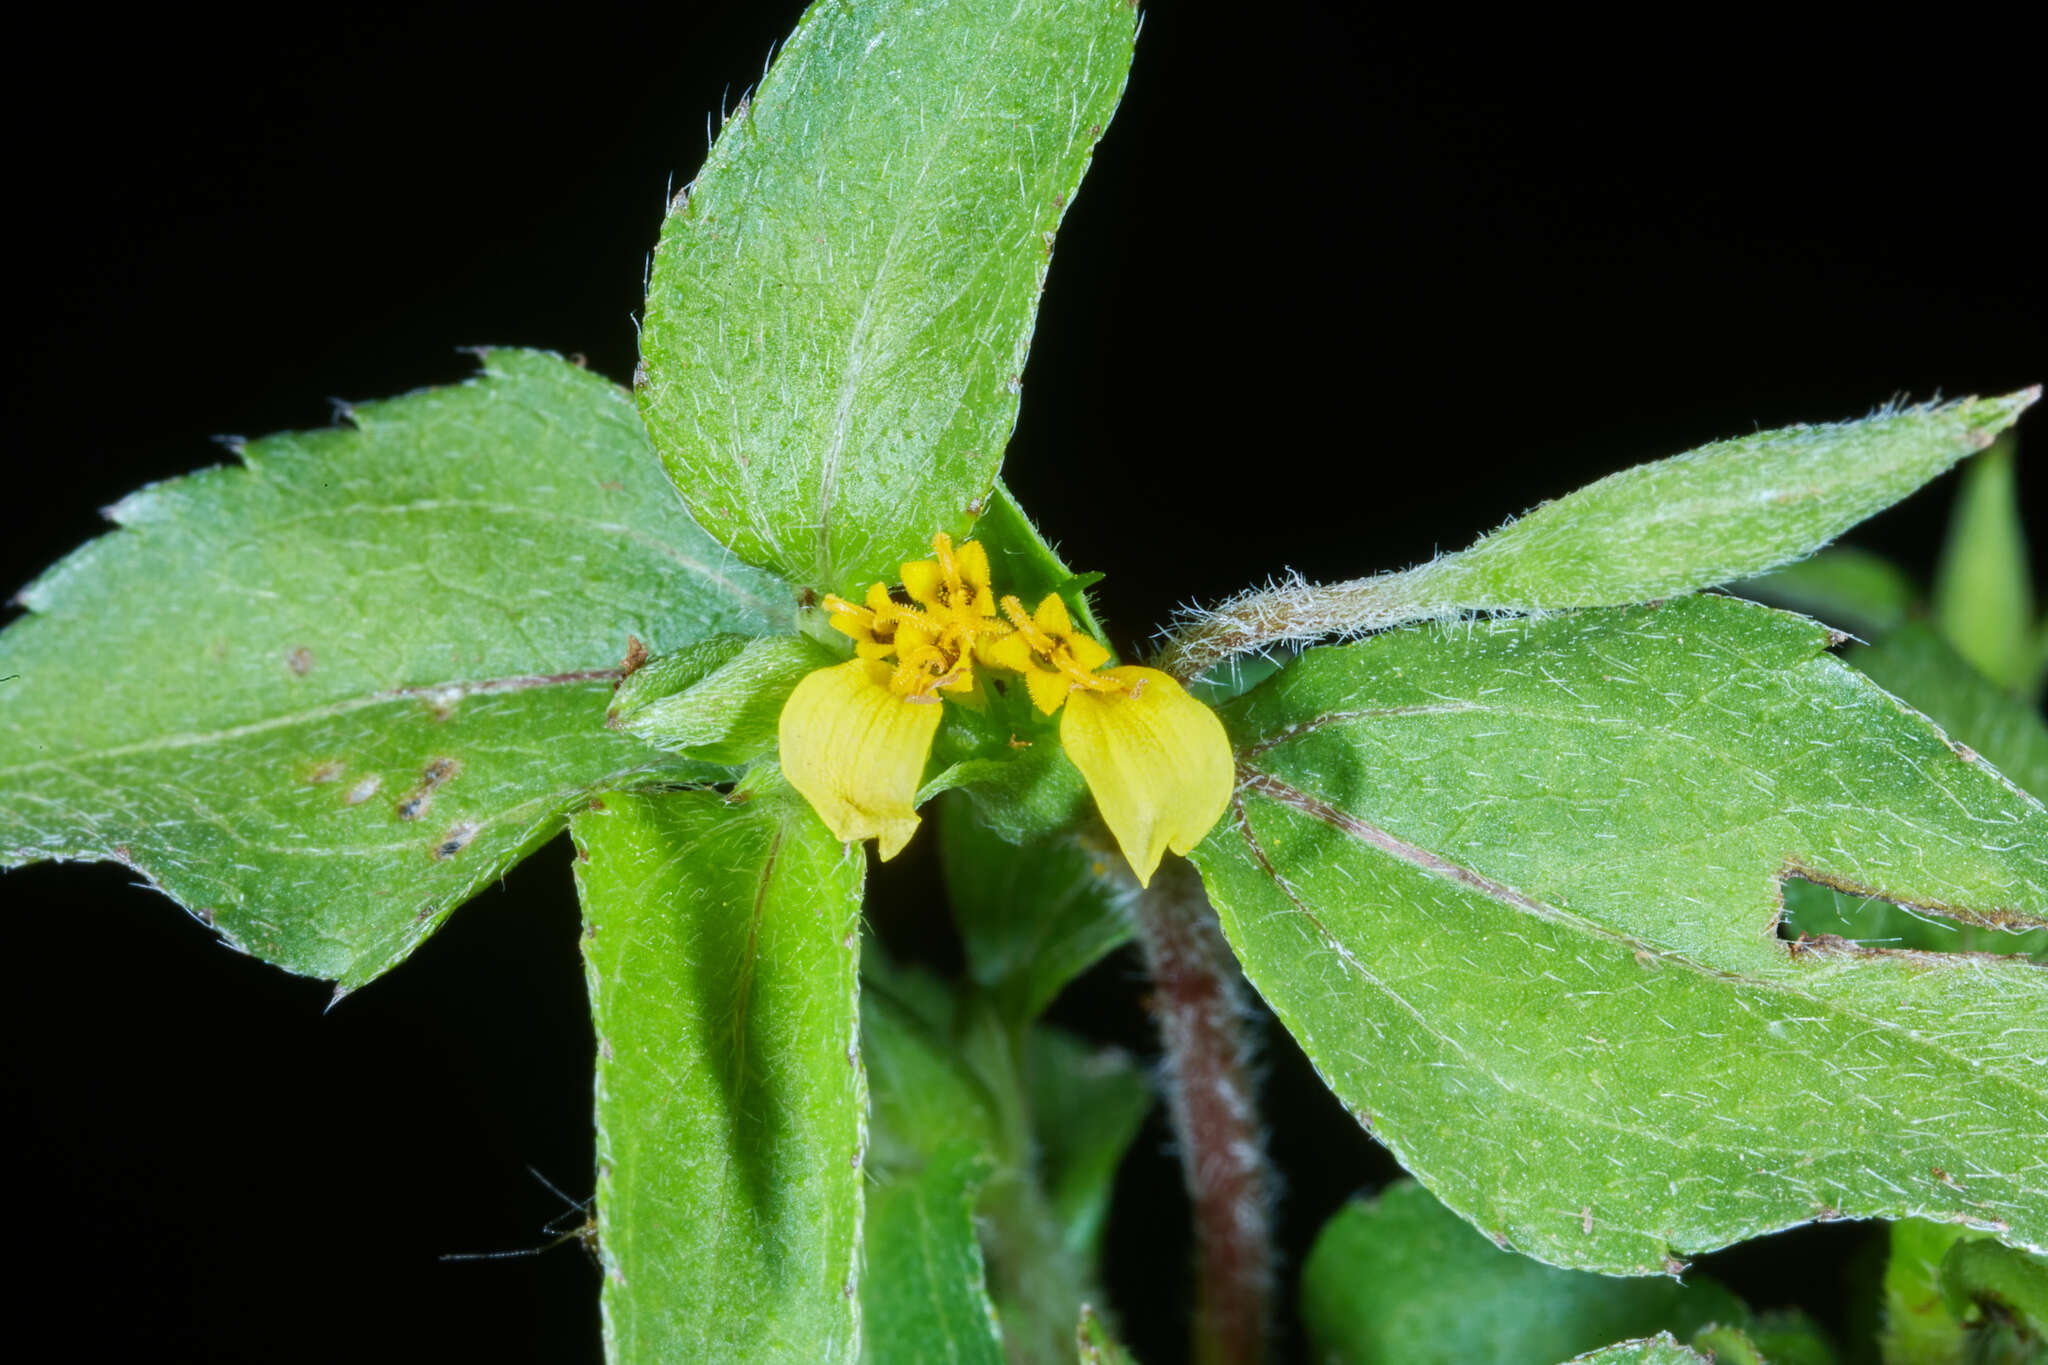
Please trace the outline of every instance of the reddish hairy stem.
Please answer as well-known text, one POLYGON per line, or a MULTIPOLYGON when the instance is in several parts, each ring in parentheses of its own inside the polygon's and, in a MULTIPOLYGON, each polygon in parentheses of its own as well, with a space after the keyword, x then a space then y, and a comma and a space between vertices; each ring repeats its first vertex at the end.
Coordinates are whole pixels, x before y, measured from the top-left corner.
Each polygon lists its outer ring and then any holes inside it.
POLYGON ((1197 1285, 1193 1356, 1199 1365, 1258 1365, 1266 1358, 1275 1274, 1271 1221, 1276 1182, 1268 1162, 1256 1102, 1247 1006, 1241 976, 1193 868, 1176 858, 1163 865, 1133 907, 1138 937, 1154 987, 1147 1003, 1160 1029, 1165 1057, 1166 1095, 1194 1213, 1197 1285))

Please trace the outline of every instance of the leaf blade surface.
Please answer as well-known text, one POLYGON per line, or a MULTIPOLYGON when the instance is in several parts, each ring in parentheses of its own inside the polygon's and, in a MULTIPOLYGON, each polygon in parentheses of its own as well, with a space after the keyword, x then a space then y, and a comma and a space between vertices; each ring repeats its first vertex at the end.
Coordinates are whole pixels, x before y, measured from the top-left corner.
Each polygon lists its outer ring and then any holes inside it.
POLYGON ((242 463, 142 489, 111 510, 121 529, 85 545, 22 592, 29 613, 0 635, 1 672, 22 675, 0 694, 0 866, 43 859, 123 861, 242 947, 284 968, 357 985, 403 959, 450 911, 563 826, 566 812, 597 788, 702 774, 635 739, 601 729, 606 700, 631 634, 665 648, 723 630, 759 634, 788 620, 794 599, 769 576, 737 564, 691 522, 660 474, 628 394, 556 357, 535 352, 491 351, 477 380, 352 409, 351 428, 273 436, 246 446, 242 463))
POLYGON ((2048 817, 2039 804, 1825 652, 1829 636, 1815 623, 1729 599, 1691 598, 1664 606, 1387 635, 1363 645, 1313 651, 1227 711, 1242 761, 1239 819, 1194 854, 1245 969, 1342 1098, 1445 1203, 1521 1250, 1558 1265, 1647 1274, 1693 1252, 1816 1218, 1913 1215, 1999 1225, 2028 1246, 2048 1239, 2048 1105, 2038 1061, 2048 1037, 2048 973, 2023 961, 1786 944, 1776 937, 1778 877, 1788 870, 1977 922, 2037 923, 2048 898, 2048 817))
POLYGON ((858 1050, 858 925, 864 855, 843 848, 799 799, 771 793, 735 807, 711 792, 611 796, 573 821, 586 969, 597 1036, 598 1212, 607 1359, 617 1365, 674 1360, 851 1361, 859 1357, 858 1287, 866 1097, 858 1050))
POLYGON ((693 186, 673 204, 654 257, 642 341, 641 402, 666 464, 696 517, 744 558, 816 587, 846 592, 872 580, 895 581, 898 562, 925 556, 935 530, 960 535, 989 493, 1015 418, 1026 353, 1056 229, 1122 92, 1135 35, 1135 12, 1121 0, 925 5, 903 0, 813 6, 749 101, 725 128, 693 186))

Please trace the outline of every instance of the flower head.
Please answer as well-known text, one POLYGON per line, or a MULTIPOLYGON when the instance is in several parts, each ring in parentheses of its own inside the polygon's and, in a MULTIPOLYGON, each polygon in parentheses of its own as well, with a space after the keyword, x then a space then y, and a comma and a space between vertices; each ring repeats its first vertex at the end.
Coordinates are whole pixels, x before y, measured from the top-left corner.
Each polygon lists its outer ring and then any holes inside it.
POLYGON ((1059 728, 1063 747, 1094 793, 1099 809, 1141 883, 1148 883, 1166 849, 1185 854, 1209 832, 1227 804, 1235 776, 1229 744, 1217 717, 1164 672, 1134 667, 1103 669, 1113 656, 1096 638, 1075 626, 1061 597, 1047 594, 1031 613, 1013 596, 995 597, 986 549, 973 540, 956 547, 943 532, 933 538, 934 558, 901 565, 905 603, 877 582, 859 605, 831 595, 824 600, 833 627, 853 640, 856 658, 809 674, 792 693, 780 716, 783 772, 842 840, 877 838, 884 860, 897 853, 916 828, 915 798, 946 698, 981 706, 979 667, 1019 675, 1035 709, 1048 717, 1066 708, 1059 728))

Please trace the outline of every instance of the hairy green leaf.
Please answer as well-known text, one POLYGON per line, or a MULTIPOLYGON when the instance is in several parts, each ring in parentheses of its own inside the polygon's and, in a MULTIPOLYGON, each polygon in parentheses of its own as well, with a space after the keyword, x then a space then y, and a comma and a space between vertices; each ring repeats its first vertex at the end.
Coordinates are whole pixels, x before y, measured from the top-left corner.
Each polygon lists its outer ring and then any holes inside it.
POLYGON ((1016 416, 1022 372, 1055 232, 1120 96, 1131 57, 1137 12, 1124 0, 972 0, 938 7, 912 0, 814 4, 757 90, 728 122, 695 181, 674 201, 655 254, 642 334, 641 403, 665 463, 698 520, 750 562, 776 568, 800 583, 843 591, 896 576, 898 561, 926 555, 933 532, 962 533, 987 500, 1016 416))
POLYGON ((981 1252, 975 1237, 972 1215, 976 1192, 991 1172, 991 1159, 974 1143, 957 1141, 944 1145, 921 1170, 883 1179, 870 1195, 866 1231, 867 1270, 862 1284, 864 1360, 885 1365, 1004 1365, 1002 1338, 987 1293, 981 1252))
POLYGON ((1905 624, 1921 594, 1911 576, 1885 557, 1851 546, 1836 546, 1761 576, 1736 584, 1734 590, 1745 597, 1808 614, 1834 627, 1872 641, 1905 624))
POLYGON ((1539 507, 1466 549, 1407 570, 1312 588, 1295 578, 1246 594, 1183 623, 1156 659, 1157 666, 1188 683, 1207 675, 1208 688, 1230 690, 1231 677, 1212 670, 1237 656, 1341 634, 1360 634, 1423 620, 1447 620, 1474 613, 1534 612, 1643 603, 1746 579, 1812 554, 1846 529, 1909 494, 1965 456, 1983 449, 2041 396, 2037 387, 2006 396, 1882 411, 1861 421, 1760 432, 1619 472, 1539 507))
POLYGON ((1128 901, 1135 890, 1109 861, 1118 855, 1091 847, 1070 831, 1018 846, 985 827, 961 799, 949 796, 940 806, 939 847, 949 903, 964 943, 971 979, 994 995, 1006 1018, 1020 1025, 1039 1015, 1066 984, 1129 939, 1128 901))
POLYGON ((1565 1365, 1712 1365, 1710 1358, 1697 1353, 1673 1339, 1668 1333, 1659 1333, 1656 1337, 1618 1343, 1571 1358, 1565 1365))
MULTIPOLYGON (((1845 657, 1882 687, 1941 725, 1955 741, 1972 749, 2037 799, 2048 798, 2048 730, 2038 713, 1984 677, 1929 626, 1916 622, 1886 636, 1875 646, 1854 649, 1845 657)), ((1796 934, 1831 935, 1875 945, 1941 951, 1972 951, 2031 955, 2048 962, 2048 928, 2016 933, 1932 917, 1873 897, 1849 894, 1809 882, 1789 881, 1785 888, 1786 922, 1796 934)))
POLYGON ((2033 669, 2033 598, 2025 531, 2020 512, 2016 444, 2010 433, 1989 450, 1966 464, 1933 589, 1934 615, 1942 633, 1963 657, 1998 686, 2017 692, 2030 685, 2033 669))
POLYGON ((1713 443, 1690 453, 1620 471, 1549 503, 1422 571, 1433 592, 1470 609, 1551 609, 1642 602, 1744 578, 1810 554, 1846 529, 1903 498, 1968 454, 1983 449, 2041 395, 2037 387, 2016 394, 1880 412, 1861 421, 1785 428, 1713 443))
POLYGON ((1846 659, 1887 691, 1929 716, 1956 740, 1970 747, 2034 797, 2048 802, 2048 729, 2039 712, 1985 678, 1929 627, 1918 623, 1901 629, 1874 646, 1852 650, 1846 659))
POLYGON ((858 930, 864 854, 842 846, 799 798, 771 790, 736 804, 709 792, 608 796, 572 822, 585 924, 584 953, 597 1040, 598 1227, 605 1273, 602 1299, 607 1359, 617 1365, 688 1360, 847 1362, 858 1357, 858 1275, 867 1098, 856 1037, 858 930))
POLYGON ((0 866, 43 859, 123 861, 239 946, 293 971, 359 984, 401 960, 454 908, 551 835, 591 790, 695 773, 601 722, 630 634, 667 649, 715 632, 757 633, 782 626, 795 604, 786 588, 733 560, 691 522, 661 475, 629 396, 597 377, 545 353, 492 351, 476 381, 354 408, 351 427, 267 437, 242 449, 242 463, 147 488, 110 509, 120 529, 79 549, 20 594, 30 613, 0 634, 0 673, 21 675, 0 692, 0 866))
POLYGON ((1693 597, 1662 606, 1388 634, 1362 645, 1315 650, 1226 711, 1242 764, 1237 815, 1194 853, 1245 971, 1340 1096, 1442 1200, 1500 1240, 1555 1264, 1622 1273, 1654 1272, 1693 1252, 1817 1218, 1916 1215, 1995 1226, 2026 1246, 2048 1245, 2048 1095, 2038 1061, 2048 1034, 2048 971, 2021 960, 1887 952, 1778 939, 1779 877, 1791 873, 1977 924, 2039 924, 2048 901, 2048 811, 1826 651, 1830 636, 1815 622, 1727 598, 1693 597))
POLYGON ((607 725, 636 735, 663 749, 717 764, 738 765, 760 757, 777 748, 780 713, 791 692, 812 670, 838 662, 839 658, 805 636, 792 634, 752 638, 722 635, 648 662, 622 682, 606 717, 607 725))
POLYGON ((1098 574, 1077 575, 1068 567, 1021 508, 1005 484, 998 482, 971 534, 984 545, 990 556, 992 581, 999 593, 1018 597, 1028 609, 1035 609, 1044 596, 1057 593, 1063 599, 1075 626, 1110 644, 1093 608, 1086 588, 1102 576, 1098 574))
POLYGON ((1620 1338, 1670 1330, 1685 1338, 1709 1323, 1747 1321, 1748 1312, 1738 1299, 1710 1280, 1685 1285, 1664 1277, 1623 1279, 1553 1268, 1501 1249, 1411 1181, 1385 1189, 1375 1201, 1351 1203, 1325 1224, 1303 1269, 1300 1312, 1321 1365, 1463 1365, 1478 1360, 1500 1365, 1545 1365, 1620 1338))

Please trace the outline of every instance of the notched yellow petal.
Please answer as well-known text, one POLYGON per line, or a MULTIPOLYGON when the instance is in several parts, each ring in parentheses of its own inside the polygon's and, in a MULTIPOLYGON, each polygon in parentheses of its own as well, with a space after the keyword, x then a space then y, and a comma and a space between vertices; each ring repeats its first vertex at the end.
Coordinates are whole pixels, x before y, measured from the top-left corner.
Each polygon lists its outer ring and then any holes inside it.
POLYGON ((1060 736, 1067 755, 1084 776, 1104 818, 1141 884, 1147 884, 1167 848, 1184 855, 1205 837, 1226 809, 1234 783, 1234 765, 1228 740, 1219 718, 1166 673, 1142 667, 1119 667, 1100 675, 1117 685, 1113 690, 1076 689, 1067 697, 1060 736))
POLYGON ((913 835, 920 821, 912 805, 942 713, 936 698, 910 699, 892 692, 888 665, 858 658, 810 673, 794 689, 780 714, 779 733, 783 773, 841 841, 877 838, 881 858, 891 859, 913 835))

